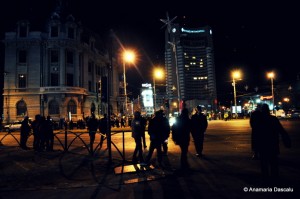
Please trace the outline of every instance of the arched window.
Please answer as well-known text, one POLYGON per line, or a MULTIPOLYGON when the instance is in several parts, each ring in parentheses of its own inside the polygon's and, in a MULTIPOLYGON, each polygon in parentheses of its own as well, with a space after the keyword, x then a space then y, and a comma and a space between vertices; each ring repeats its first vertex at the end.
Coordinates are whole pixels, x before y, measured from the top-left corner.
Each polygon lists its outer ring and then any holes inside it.
POLYGON ((59 114, 59 105, 57 101, 53 100, 51 100, 48 105, 48 108, 49 112, 48 110, 49 115, 52 114, 59 114))
POLYGON ((24 100, 19 100, 21 101, 18 101, 16 105, 17 113, 18 116, 22 116, 26 115, 27 111, 27 106, 24 100))
POLYGON ((77 106, 74 100, 70 100, 68 104, 67 110, 69 114, 70 111, 71 113, 72 114, 77 114, 77 106))

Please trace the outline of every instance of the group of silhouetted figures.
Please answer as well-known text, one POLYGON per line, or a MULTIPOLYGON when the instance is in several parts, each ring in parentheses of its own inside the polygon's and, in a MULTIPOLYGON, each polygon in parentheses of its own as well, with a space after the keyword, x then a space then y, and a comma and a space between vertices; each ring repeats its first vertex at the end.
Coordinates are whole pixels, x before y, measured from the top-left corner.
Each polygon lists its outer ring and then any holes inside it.
MULTIPOLYGON (((131 125, 132 131, 132 137, 134 138, 136 145, 133 155, 132 163, 140 163, 141 166, 145 166, 149 165, 154 150, 156 149, 158 165, 163 166, 162 159, 162 154, 167 152, 166 140, 169 138, 171 132, 174 143, 180 147, 181 151, 180 161, 181 165, 181 169, 185 170, 189 168, 188 157, 187 159, 188 149, 190 142, 190 136, 191 134, 194 141, 197 157, 202 158, 203 156, 202 152, 203 150, 204 135, 208 126, 207 120, 206 116, 202 113, 201 106, 196 106, 196 112, 190 118, 188 108, 183 108, 180 115, 176 118, 176 122, 170 127, 168 119, 164 115, 162 110, 156 112, 154 117, 150 119, 148 127, 148 133, 150 137, 150 145, 148 153, 144 159, 142 143, 145 136, 145 124, 144 120, 141 116, 140 112, 136 111, 131 125)), ((254 153, 253 159, 259 159, 260 161, 262 175, 267 178, 277 178, 279 174, 278 169, 279 142, 281 138, 285 147, 290 148, 291 146, 291 141, 289 136, 281 124, 277 117, 270 114, 270 110, 268 104, 261 104, 252 114, 250 120, 250 124, 252 128, 252 149, 254 153)))
POLYGON ((146 166, 151 164, 151 160, 154 150, 156 151, 158 166, 164 167, 162 159, 163 159, 163 155, 167 155, 168 149, 168 139, 170 136, 171 131, 172 133, 172 138, 176 145, 180 146, 181 152, 180 161, 181 165, 181 169, 185 170, 189 168, 188 158, 187 157, 190 140, 190 134, 192 135, 197 153, 196 154, 197 157, 202 158, 204 135, 208 125, 206 116, 201 112, 201 106, 196 107, 196 112, 190 119, 188 109, 184 108, 181 113, 176 119, 176 121, 171 127, 168 119, 164 114, 163 110, 156 111, 154 116, 149 120, 148 129, 148 133, 150 138, 150 142, 149 151, 144 159, 143 152, 143 141, 145 138, 145 132, 146 122, 139 111, 134 112, 134 117, 131 124, 132 132, 132 137, 134 138, 136 146, 135 147, 132 160, 133 163, 140 163, 141 166, 146 166))
MULTIPOLYGON (((197 106, 194 113, 190 118, 188 108, 183 108, 180 115, 176 119, 176 121, 171 127, 168 119, 165 115, 163 110, 156 111, 154 116, 148 120, 140 115, 142 114, 138 111, 135 111, 133 120, 131 122, 132 136, 135 142, 135 148, 133 152, 132 162, 135 164, 138 163, 142 166, 146 166, 150 164, 155 149, 156 151, 158 165, 163 167, 163 155, 168 153, 168 141, 171 132, 174 143, 180 147, 181 153, 180 159, 181 169, 185 170, 189 168, 188 157, 188 150, 191 134, 195 145, 197 157, 202 158, 204 135, 208 126, 207 117, 202 113, 201 106, 197 106), (148 132, 150 139, 150 143, 148 152, 144 159, 143 151, 147 148, 146 144, 145 133, 148 122, 148 132)), ((260 160, 262 176, 275 178, 279 176, 278 166, 279 144, 281 138, 285 147, 290 148, 291 144, 290 137, 281 124, 277 117, 270 114, 270 110, 267 104, 258 104, 257 109, 251 114, 250 121, 250 125, 252 129, 251 144, 253 152, 253 159, 260 160)), ((35 151, 52 151, 54 138, 53 129, 53 124, 49 115, 47 118, 40 115, 36 115, 34 120, 31 124, 27 115, 22 122, 20 136, 20 146, 25 150, 29 149, 26 144, 29 136, 32 130, 34 136, 33 147, 35 151)), ((106 113, 99 121, 93 113, 87 120, 87 125, 90 138, 90 152, 92 155, 94 151, 93 146, 95 139, 95 135, 98 129, 101 135, 100 142, 100 149, 110 126, 106 113)))
POLYGON ((45 117, 40 115, 36 115, 34 120, 30 124, 28 116, 25 116, 24 119, 21 124, 20 135, 20 145, 22 149, 26 150, 30 149, 27 145, 27 141, 30 134, 32 131, 34 137, 33 142, 33 149, 36 151, 53 151, 54 134, 53 131, 53 123, 51 120, 50 116, 45 117))

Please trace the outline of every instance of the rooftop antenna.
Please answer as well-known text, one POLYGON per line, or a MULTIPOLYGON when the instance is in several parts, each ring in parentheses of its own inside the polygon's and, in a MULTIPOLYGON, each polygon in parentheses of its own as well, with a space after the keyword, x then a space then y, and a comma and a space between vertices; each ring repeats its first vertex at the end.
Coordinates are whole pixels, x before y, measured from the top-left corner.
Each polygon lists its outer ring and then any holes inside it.
POLYGON ((160 22, 161 20, 164 24, 161 28, 161 29, 165 27, 166 25, 167 27, 168 33, 170 33, 171 29, 171 25, 173 21, 178 17, 176 16, 172 19, 170 21, 168 12, 166 12, 166 19, 160 19, 160 22))
MULTIPOLYGON (((176 47, 179 42, 179 41, 176 42, 174 37, 173 36, 173 41, 169 41, 168 42, 168 43, 171 47, 174 54, 175 63, 176 73, 177 92, 178 104, 178 114, 180 111, 180 101, 181 103, 180 88, 179 78, 178 69, 177 56, 176 47)), ((160 28, 163 28, 167 26, 168 34, 170 35, 172 26, 172 22, 178 17, 176 16, 170 20, 168 12, 166 12, 166 19, 159 19, 165 24, 160 28)), ((169 35, 169 37, 168 41, 170 38, 170 37, 169 35)), ((174 84, 173 87, 175 87, 174 84)))

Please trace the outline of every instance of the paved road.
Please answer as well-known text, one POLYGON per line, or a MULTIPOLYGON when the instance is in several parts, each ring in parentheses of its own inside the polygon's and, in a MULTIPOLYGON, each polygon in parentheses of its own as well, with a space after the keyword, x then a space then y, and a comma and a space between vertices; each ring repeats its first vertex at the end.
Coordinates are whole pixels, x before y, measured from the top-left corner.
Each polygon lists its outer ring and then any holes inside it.
MULTIPOLYGON (((114 170, 126 163, 113 145, 112 150, 112 163, 108 165, 108 152, 105 144, 93 157, 88 155, 85 143, 89 143, 87 134, 80 135, 80 139, 73 135, 68 136, 69 142, 74 141, 66 153, 56 140, 55 151, 38 153, 31 150, 27 151, 21 150, 11 136, 4 139, 0 148, 0 198, 112 198, 145 198, 149 199, 170 198, 283 198, 300 198, 300 188, 299 184, 300 174, 299 170, 300 166, 300 144, 300 121, 282 121, 283 126, 288 130, 293 142, 293 146, 290 150, 281 147, 280 164, 280 181, 266 183, 261 179, 258 160, 251 160, 249 120, 233 120, 231 121, 210 121, 205 140, 204 150, 205 158, 200 160, 194 155, 195 151, 192 141, 189 150, 189 162, 191 166, 191 171, 183 173, 179 171, 179 148, 170 139, 169 146, 169 155, 164 157, 165 168, 156 167, 145 171, 131 172, 116 174, 114 170)), ((129 133, 124 133, 125 145, 125 160, 131 160, 134 143, 129 133)), ((112 140, 122 154, 122 132, 112 136, 112 140)), ((63 144, 64 134, 58 136, 63 144)), ((1 132, 0 139, 4 135, 1 132)), ((156 166, 154 158, 153 165, 156 166)))

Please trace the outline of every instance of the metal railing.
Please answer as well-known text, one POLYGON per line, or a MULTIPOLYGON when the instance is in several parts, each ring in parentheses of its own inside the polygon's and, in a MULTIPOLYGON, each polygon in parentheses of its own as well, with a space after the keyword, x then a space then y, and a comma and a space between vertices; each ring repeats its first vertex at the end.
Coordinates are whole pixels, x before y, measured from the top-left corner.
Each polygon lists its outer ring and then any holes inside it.
MULTIPOLYGON (((89 133, 86 129, 82 130, 78 129, 77 131, 73 131, 66 129, 65 130, 61 130, 57 131, 54 132, 54 141, 58 142, 55 144, 56 148, 60 148, 64 151, 62 152, 66 152, 70 151, 71 146, 76 144, 77 146, 78 144, 78 139, 82 145, 83 144, 89 155, 93 156, 94 155, 96 151, 101 149, 100 142, 98 143, 97 144, 95 148, 93 146, 93 151, 91 151, 90 145, 91 144, 86 141, 81 137, 88 135, 89 137, 89 133)), ((113 146, 122 159, 124 163, 125 160, 126 162, 125 153, 125 133, 131 132, 131 130, 122 129, 118 129, 120 130, 111 131, 111 136, 116 135, 122 133, 122 145, 121 150, 111 139, 110 141, 113 146)), ((12 137, 13 142, 17 143, 18 146, 20 146, 20 142, 17 136, 20 136, 20 132, 15 132, 10 131, 6 132, 2 132, 0 135, 0 143, 4 146, 3 141, 4 141, 10 137, 12 137)), ((106 135, 103 134, 98 131, 96 133, 99 137, 104 136, 104 140, 106 140, 106 135)), ((29 137, 34 136, 31 132, 29 136, 29 137)), ((89 138, 88 142, 90 142, 89 138)))

